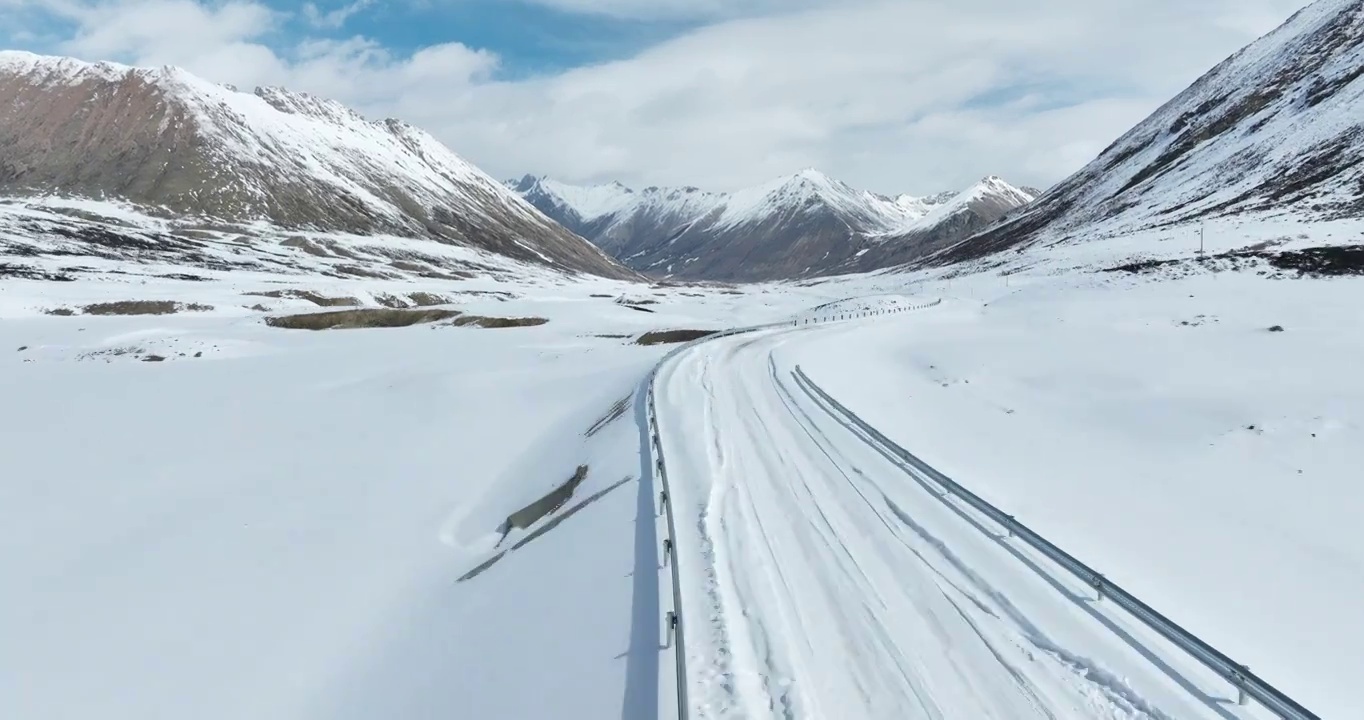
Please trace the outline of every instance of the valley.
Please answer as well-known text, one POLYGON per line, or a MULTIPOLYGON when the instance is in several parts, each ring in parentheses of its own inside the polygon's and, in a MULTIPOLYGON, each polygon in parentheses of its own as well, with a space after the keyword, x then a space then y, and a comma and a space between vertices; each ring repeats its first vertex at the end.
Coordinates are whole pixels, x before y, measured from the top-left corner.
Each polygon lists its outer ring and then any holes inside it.
MULTIPOLYGON (((573 177, 536 174, 501 183, 423 129, 316 95, 267 85, 247 91, 176 68, 0 50, 0 718, 368 720, 372 718, 647 719, 971 718, 1301 720, 1354 716, 1353 682, 1364 675, 1364 531, 1356 520, 1364 461, 1364 211, 1364 1, 1318 0, 1212 69, 1046 190, 1010 182, 979 162, 929 194, 875 192, 785 157, 770 181, 703 188, 609 181, 650 176, 618 155, 573 177)), ((513 84, 550 82, 497 73, 494 96, 512 109, 513 84)), ((585 118, 609 93, 576 97, 585 118)), ((509 109, 499 134, 529 127, 509 109)), ((566 72, 619 72, 622 60, 566 72)))

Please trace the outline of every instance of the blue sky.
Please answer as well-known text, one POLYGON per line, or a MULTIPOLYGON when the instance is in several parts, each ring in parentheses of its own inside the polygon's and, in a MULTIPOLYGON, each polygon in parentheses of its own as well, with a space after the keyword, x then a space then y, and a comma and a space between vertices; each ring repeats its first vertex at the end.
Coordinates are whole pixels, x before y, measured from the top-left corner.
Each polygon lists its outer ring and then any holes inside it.
MULTIPOLYGON (((623 18, 591 13, 573 12, 517 0, 461 0, 444 3, 375 3, 357 10, 338 28, 311 27, 304 15, 296 13, 298 4, 276 0, 268 4, 282 12, 296 12, 288 28, 295 33, 344 38, 360 32, 399 54, 408 54, 423 47, 452 41, 496 53, 501 60, 496 77, 512 80, 596 63, 627 58, 651 46, 698 28, 703 22, 696 20, 637 18, 623 18)), ((316 3, 322 14, 347 6, 334 1, 316 3)))
POLYGON ((339 100, 370 117, 397 117, 418 125, 494 176, 508 178, 530 173, 585 184, 618 180, 632 186, 683 185, 730 191, 814 166, 859 188, 890 194, 927 194, 962 188, 987 175, 1045 188, 1064 178, 1219 61, 1284 21, 1307 0, 972 0, 502 0, 314 0, 318 5, 270 0, 0 0, 0 41, 12 48, 139 65, 177 65, 209 80, 239 86, 278 85, 339 100))

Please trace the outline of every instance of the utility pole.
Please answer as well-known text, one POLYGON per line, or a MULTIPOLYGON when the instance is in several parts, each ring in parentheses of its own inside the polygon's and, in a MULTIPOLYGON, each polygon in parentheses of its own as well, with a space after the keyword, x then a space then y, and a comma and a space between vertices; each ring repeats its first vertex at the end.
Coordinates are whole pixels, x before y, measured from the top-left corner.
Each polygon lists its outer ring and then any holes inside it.
POLYGON ((1205 252, 1204 247, 1205 227, 1205 223, 1200 223, 1200 242, 1199 255, 1202 256, 1205 252))

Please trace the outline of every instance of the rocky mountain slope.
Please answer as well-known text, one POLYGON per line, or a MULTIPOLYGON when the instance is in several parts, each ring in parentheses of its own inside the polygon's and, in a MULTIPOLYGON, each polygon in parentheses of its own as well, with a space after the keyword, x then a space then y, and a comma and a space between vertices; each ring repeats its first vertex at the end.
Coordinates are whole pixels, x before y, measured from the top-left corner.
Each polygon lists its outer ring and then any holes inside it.
POLYGON ((693 188, 649 188, 636 192, 617 183, 587 188, 530 176, 506 184, 543 212, 592 241, 630 267, 652 275, 689 279, 738 281, 769 280, 878 269, 929 253, 988 225, 1008 211, 1031 200, 1032 195, 991 177, 962 193, 945 193, 922 198, 905 195, 892 198, 856 189, 811 169, 766 184, 730 193, 712 193, 693 188))
POLYGON ((146 69, 0 51, 0 194, 21 197, 46 194, 126 201, 177 218, 195 217, 230 223, 265 223, 276 229, 408 237, 490 251, 517 260, 609 276, 630 274, 595 248, 545 216, 421 130, 396 120, 370 122, 339 103, 277 88, 260 88, 249 94, 210 83, 177 68, 146 69))
POLYGON ((1364 215, 1364 0, 1320 0, 1293 16, 1281 27, 1227 59, 1106 149, 1095 161, 1004 222, 947 250, 936 261, 951 262, 980 257, 1016 245, 1092 238, 1217 218, 1283 215, 1312 220, 1331 220, 1364 215))

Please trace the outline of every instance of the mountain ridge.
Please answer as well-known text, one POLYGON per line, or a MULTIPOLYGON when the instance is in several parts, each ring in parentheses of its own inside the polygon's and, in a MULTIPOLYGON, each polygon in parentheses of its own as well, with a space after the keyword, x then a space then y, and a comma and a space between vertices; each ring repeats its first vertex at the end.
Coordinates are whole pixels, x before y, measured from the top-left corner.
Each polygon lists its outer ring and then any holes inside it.
POLYGON ((617 182, 583 187, 532 174, 504 183, 536 207, 634 269, 649 274, 686 279, 721 280, 768 280, 880 269, 917 257, 918 249, 933 250, 991 222, 1009 210, 1031 201, 1032 195, 992 175, 962 192, 948 192, 922 197, 907 195, 892 197, 856 189, 811 167, 792 174, 729 193, 709 192, 692 187, 631 189, 617 182))
POLYGON ((933 260, 937 264, 974 259, 1015 246, 1070 241, 1222 217, 1288 212, 1306 219, 1330 220, 1364 213, 1364 118, 1351 109, 1364 104, 1364 0, 1317 0, 1271 32, 1228 57, 1107 147, 1093 162, 1041 195, 1033 204, 994 227, 961 241, 933 260))
POLYGON ((522 261, 616 277, 633 275, 593 246, 556 223, 420 129, 396 119, 370 121, 340 102, 276 87, 261 87, 250 93, 207 81, 176 67, 143 68, 7 51, 0 52, 0 193, 18 196, 54 193, 97 199, 118 199, 174 215, 212 218, 235 223, 263 222, 284 229, 403 236, 484 249, 522 261))

